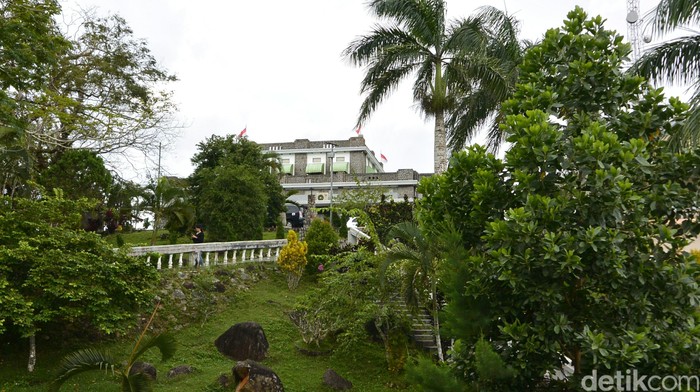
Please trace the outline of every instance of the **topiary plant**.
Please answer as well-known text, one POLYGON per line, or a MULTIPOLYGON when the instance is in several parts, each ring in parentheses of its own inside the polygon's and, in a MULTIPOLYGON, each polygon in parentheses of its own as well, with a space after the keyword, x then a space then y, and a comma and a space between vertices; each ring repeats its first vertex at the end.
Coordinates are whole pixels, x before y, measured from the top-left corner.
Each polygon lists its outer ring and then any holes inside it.
POLYGON ((289 230, 287 237, 287 245, 284 246, 280 252, 277 262, 281 269, 287 272, 287 281, 289 289, 293 290, 297 287, 307 261, 306 257, 308 248, 307 243, 303 241, 298 241, 297 235, 294 230, 289 230))
POLYGON ((332 250, 338 246, 339 238, 338 234, 336 232, 327 221, 320 219, 314 219, 311 224, 305 236, 305 239, 308 245, 308 255, 328 255, 332 250))

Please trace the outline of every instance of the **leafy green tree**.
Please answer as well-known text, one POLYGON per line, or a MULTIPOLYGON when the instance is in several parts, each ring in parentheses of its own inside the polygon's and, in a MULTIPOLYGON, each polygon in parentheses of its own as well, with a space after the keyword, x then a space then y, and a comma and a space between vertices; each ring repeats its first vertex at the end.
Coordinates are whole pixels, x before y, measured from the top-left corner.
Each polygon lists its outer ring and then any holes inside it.
POLYGON ((454 115, 447 123, 455 128, 451 130, 453 144, 460 148, 474 132, 498 107, 511 91, 520 50, 517 40, 512 41, 516 35, 516 24, 513 19, 492 8, 488 8, 471 18, 449 22, 445 17, 445 0, 373 0, 368 3, 373 14, 388 21, 388 26, 377 26, 370 34, 356 38, 344 51, 344 56, 356 65, 368 67, 360 91, 367 94, 360 110, 358 125, 367 120, 377 107, 405 78, 415 75, 413 98, 425 115, 435 119, 434 142, 435 172, 440 173, 448 168, 446 116, 454 115))
POLYGON ((268 204, 266 189, 257 171, 245 165, 225 165, 211 169, 204 169, 194 172, 201 187, 197 191, 197 202, 196 207, 198 220, 204 225, 207 231, 207 239, 211 241, 237 241, 262 239, 268 204))
POLYGON ((26 129, 31 121, 26 115, 30 103, 27 97, 41 91, 46 87, 49 80, 50 69, 56 65, 69 47, 69 42, 61 34, 54 19, 60 12, 59 3, 54 0, 43 1, 33 0, 10 0, 0 3, 0 62, 1 66, 0 79, 0 166, 3 193, 13 196, 22 190, 22 185, 31 178, 32 157, 28 154, 26 129))
POLYGON ((700 20, 700 8, 696 1, 676 0, 660 0, 654 11, 652 22, 653 31, 656 35, 661 36, 681 30, 692 34, 670 39, 653 47, 640 58, 636 62, 630 70, 658 83, 668 82, 675 84, 691 86, 692 94, 690 100, 691 108, 684 126, 677 133, 670 135, 671 141, 671 147, 677 150, 687 146, 697 146, 700 142, 700 89, 698 85, 700 78, 700 36, 695 28, 700 20))
MULTIPOLYGON (((698 264, 682 248, 700 232, 697 218, 699 151, 671 153, 668 137, 681 127, 687 105, 674 99, 666 102, 661 91, 650 87, 642 78, 623 72, 622 63, 631 49, 617 33, 604 29, 602 17, 589 18, 580 7, 570 12, 563 28, 548 30, 543 41, 526 53, 517 92, 505 105, 508 115, 502 127, 512 146, 501 163, 476 148, 461 156, 464 186, 432 180, 431 187, 451 186, 463 202, 455 211, 442 209, 456 226, 471 233, 461 233, 463 247, 445 254, 453 279, 445 280, 447 310, 443 320, 456 341, 454 362, 468 381, 479 382, 474 346, 482 337, 514 372, 507 390, 532 390, 543 386, 545 373, 558 371, 569 362, 575 371, 564 387, 575 390, 581 377, 596 368, 600 375, 610 369, 637 369, 642 374, 691 374, 700 364, 698 264), (504 205, 490 204, 494 198, 504 205)), ((420 215, 436 220, 439 215, 429 211, 420 215)), ((432 187, 431 194, 445 196, 444 191, 432 187)), ((425 205, 436 206, 439 200, 430 200, 425 205)))
POLYGON ((134 38, 132 30, 124 19, 116 15, 101 17, 86 12, 81 15, 81 28, 71 41, 71 48, 49 72, 50 82, 46 91, 34 98, 38 106, 30 115, 34 126, 28 128, 27 132, 38 153, 50 157, 68 148, 86 148, 99 153, 120 153, 128 149, 141 151, 147 153, 155 151, 173 136, 173 116, 176 109, 171 99, 172 94, 164 87, 177 79, 161 67, 151 53, 145 40, 134 38))
POLYGON ((197 208, 198 216, 210 229, 216 231, 216 227, 227 228, 219 234, 213 233, 218 238, 228 241, 234 240, 225 236, 232 235, 240 240, 261 238, 263 227, 273 227, 279 215, 284 210, 285 195, 274 170, 279 163, 275 154, 262 151, 259 145, 244 138, 231 135, 224 137, 213 135, 197 145, 199 150, 192 159, 195 169, 189 180, 191 185, 194 202, 197 208), (226 193, 225 189, 212 189, 214 177, 212 177, 217 170, 227 172, 230 180, 234 175, 239 178, 237 186, 229 191, 228 195, 220 195, 227 203, 226 208, 235 208, 235 210, 223 209, 223 206, 216 206, 216 202, 209 193, 226 193), (205 199, 212 201, 206 208, 213 208, 221 213, 221 218, 204 208, 205 199), (259 222, 257 213, 261 202, 264 209, 263 221, 259 222), (249 215, 243 219, 238 219, 239 213, 244 212, 249 215), (250 190, 241 182, 252 181, 250 190), (210 218, 218 222, 213 227, 210 218))
POLYGON ((54 161, 50 162, 48 167, 38 177, 38 183, 48 190, 59 188, 64 190, 66 196, 71 199, 89 198, 104 202, 108 194, 112 181, 112 176, 109 170, 105 167, 103 159, 93 152, 82 149, 72 149, 63 153, 54 161))
POLYGON ((57 197, 46 195, 40 200, 15 198, 12 205, 6 196, 0 200, 0 274, 0 337, 9 329, 25 338, 29 338, 30 350, 28 369, 33 372, 35 364, 35 334, 48 325, 60 325, 65 328, 74 323, 80 323, 82 329, 90 328, 108 334, 124 330, 137 320, 135 315, 152 300, 151 288, 157 277, 155 269, 121 252, 117 252, 97 234, 83 231, 80 225, 83 212, 93 207, 92 203, 85 200, 72 201, 62 198, 59 191, 57 197))
POLYGON ((60 57, 69 47, 68 41, 62 36, 53 17, 61 13, 58 1, 17 0, 7 0, 0 3, 0 45, 3 49, 0 53, 0 63, 3 64, 0 76, 0 128, 6 136, 9 131, 20 132, 26 124, 16 111, 17 107, 22 104, 12 92, 38 91, 45 87, 51 67, 57 63, 60 57))

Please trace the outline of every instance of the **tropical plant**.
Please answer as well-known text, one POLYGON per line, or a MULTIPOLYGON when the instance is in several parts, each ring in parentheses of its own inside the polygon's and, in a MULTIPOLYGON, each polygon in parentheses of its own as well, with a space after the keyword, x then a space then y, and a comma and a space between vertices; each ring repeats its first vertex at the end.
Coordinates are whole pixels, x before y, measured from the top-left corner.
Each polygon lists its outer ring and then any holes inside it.
POLYGON ((357 251, 335 255, 319 278, 319 285, 308 294, 300 298, 296 310, 305 311, 305 322, 316 326, 319 332, 330 331, 333 336, 337 351, 354 354, 359 346, 366 344, 369 334, 381 341, 384 346, 388 370, 395 373, 402 370, 407 359, 408 336, 410 329, 406 316, 401 309, 392 302, 393 292, 386 289, 392 285, 381 285, 379 271, 382 257, 360 247, 357 251))
POLYGON ((680 85, 687 85, 692 92, 690 99, 691 108, 688 113, 688 117, 680 131, 669 136, 671 141, 670 147, 677 151, 684 147, 700 145, 700 34, 691 26, 697 26, 700 21, 700 6, 697 1, 677 0, 661 0, 652 12, 651 24, 653 33, 660 37, 679 30, 692 33, 662 42, 652 47, 641 56, 630 69, 630 72, 637 73, 657 83, 668 83, 680 85))
POLYGON ((289 230, 287 236, 287 244, 283 247, 277 260, 277 263, 283 271, 287 272, 287 278, 288 288, 291 290, 295 289, 298 285, 307 261, 306 257, 308 249, 307 243, 303 241, 299 241, 296 232, 293 230, 289 230))
POLYGON ((117 375, 120 380, 122 392, 139 392, 151 390, 151 378, 143 372, 131 371, 139 358, 146 352, 153 348, 158 348, 164 361, 172 357, 176 350, 176 343, 174 337, 168 333, 162 333, 146 339, 145 334, 152 322, 158 308, 158 304, 135 344, 129 357, 126 361, 116 361, 109 353, 95 349, 86 349, 77 351, 67 355, 60 364, 57 376, 49 387, 49 392, 58 392, 63 384, 71 378, 86 371, 99 370, 117 375))
POLYGON ((79 325, 82 330, 110 334, 126 330, 142 307, 152 300, 151 288, 157 280, 157 270, 127 255, 124 250, 117 251, 97 234, 83 231, 81 227, 83 212, 94 207, 94 203, 86 200, 68 200, 56 195, 44 194, 41 200, 15 198, 11 205, 8 197, 0 197, 0 265, 0 339, 7 330, 29 340, 29 372, 33 371, 36 364, 36 333, 49 326, 61 325, 63 330, 79 325))
POLYGON ((153 229, 151 239, 151 245, 154 245, 157 239, 158 230, 162 228, 166 228, 172 233, 184 234, 194 225, 194 208, 189 199, 185 181, 180 179, 167 177, 161 177, 156 181, 149 184, 145 189, 143 201, 140 206, 142 210, 148 211, 153 214, 153 229))
POLYGON ((344 50, 343 55, 356 65, 368 67, 360 91, 367 94, 360 110, 358 125, 364 123, 381 102, 407 77, 414 74, 413 98, 425 115, 434 118, 434 169, 437 174, 447 169, 447 126, 453 127, 450 131, 453 145, 459 148, 492 113, 498 109, 500 102, 508 96, 515 81, 515 69, 521 53, 516 39, 516 23, 512 18, 493 8, 485 8, 474 17, 448 22, 445 15, 445 0, 373 0, 369 2, 369 10, 378 17, 389 21, 389 25, 376 27, 370 34, 357 38, 344 50))
POLYGON ((438 283, 438 272, 441 256, 436 241, 425 237, 418 226, 412 222, 405 222, 394 225, 389 233, 389 237, 395 239, 392 245, 385 253, 386 261, 382 264, 381 273, 385 277, 388 268, 393 264, 398 267, 401 284, 401 295, 411 310, 417 310, 424 304, 430 304, 430 313, 433 319, 433 327, 436 339, 438 359, 444 361, 441 342, 439 314, 440 307, 437 287, 438 283))
MULTIPOLYGON (((481 383, 480 377, 494 377, 509 386, 497 390, 534 390, 542 387, 547 374, 553 374, 569 363, 574 373, 561 382, 567 390, 576 389, 584 375, 596 370, 600 376, 610 369, 636 369, 642 374, 690 374, 700 366, 699 268, 684 248, 700 231, 697 216, 700 151, 670 152, 667 138, 681 127, 687 106, 676 99, 665 100, 663 94, 637 75, 627 74, 622 67, 630 48, 616 32, 605 29, 601 16, 591 18, 579 7, 569 13, 562 28, 548 30, 543 41, 526 53, 521 70, 521 81, 512 99, 503 104, 508 115, 502 127, 512 145, 502 162, 476 148, 466 152, 460 167, 454 166, 447 171, 469 169, 456 184, 432 180, 431 186, 447 186, 460 198, 451 200, 454 208, 427 214, 434 221, 440 217, 471 233, 461 235, 462 248, 445 253, 446 272, 442 282, 447 304, 443 320, 450 337, 456 339, 451 363, 465 381, 481 383), (482 338, 491 347, 481 346, 482 361, 494 364, 490 349, 515 371, 499 374, 478 368, 477 344, 482 338)), ((424 197, 446 194, 435 189, 424 197)), ((424 205, 437 206, 435 199, 424 205)))

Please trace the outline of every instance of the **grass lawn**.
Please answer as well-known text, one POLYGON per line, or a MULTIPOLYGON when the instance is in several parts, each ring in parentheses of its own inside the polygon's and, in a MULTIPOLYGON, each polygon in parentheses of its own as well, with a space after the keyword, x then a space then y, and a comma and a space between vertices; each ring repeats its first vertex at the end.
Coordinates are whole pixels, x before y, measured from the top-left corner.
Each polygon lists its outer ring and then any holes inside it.
MULTIPOLYGON (((396 390, 388 385, 403 384, 402 376, 392 376, 387 372, 382 345, 368 344, 358 350, 353 359, 335 354, 324 356, 306 356, 296 350, 295 345, 299 338, 298 332, 285 313, 294 305, 296 297, 304 294, 313 286, 313 282, 303 281, 296 291, 290 292, 281 273, 270 270, 267 278, 255 283, 249 291, 236 294, 225 306, 223 310, 213 315, 204 322, 174 331, 178 344, 178 350, 173 358, 164 363, 160 362, 156 350, 149 351, 142 359, 154 364, 158 370, 158 380, 154 385, 154 391, 220 391, 216 381, 220 374, 230 375, 234 362, 219 353, 213 343, 216 338, 231 326, 239 322, 252 321, 259 323, 263 327, 270 345, 268 357, 261 363, 276 372, 283 382, 286 391, 331 391, 322 385, 322 374, 330 367, 354 384, 353 390, 366 392, 396 390), (195 373, 172 379, 165 377, 170 368, 184 364, 195 367, 195 373)), ((67 351, 90 346, 90 341, 69 350, 44 350, 49 343, 37 340, 38 352, 37 370, 30 376, 26 371, 26 340, 22 339, 20 353, 16 348, 0 347, 0 391, 15 391, 19 392, 45 390, 61 357, 67 351)), ((62 391, 116 391, 120 388, 111 374, 103 371, 92 371, 76 377, 62 387, 62 391)), ((99 348, 108 348, 117 359, 126 358, 132 346, 131 340, 100 344, 99 348)))

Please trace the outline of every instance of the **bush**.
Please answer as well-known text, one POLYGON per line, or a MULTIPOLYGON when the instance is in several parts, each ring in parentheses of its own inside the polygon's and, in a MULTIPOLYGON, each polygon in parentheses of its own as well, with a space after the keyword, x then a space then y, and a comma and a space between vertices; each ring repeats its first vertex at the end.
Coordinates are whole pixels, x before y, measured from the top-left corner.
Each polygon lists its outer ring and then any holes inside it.
POLYGON ((292 290, 297 287, 305 266, 307 263, 306 257, 307 251, 307 243, 303 241, 298 241, 296 232, 293 230, 289 230, 287 236, 288 243, 282 249, 278 258, 277 263, 283 271, 287 272, 287 281, 289 289, 292 290))
POLYGON ((329 255, 334 249, 338 247, 339 237, 335 230, 331 226, 328 222, 320 219, 314 219, 311 224, 306 234, 305 239, 308 245, 308 255, 329 255))
POLYGON ((276 231, 275 238, 278 239, 284 239, 286 236, 286 230, 282 222, 282 221, 281 217, 278 217, 276 221, 276 231))

